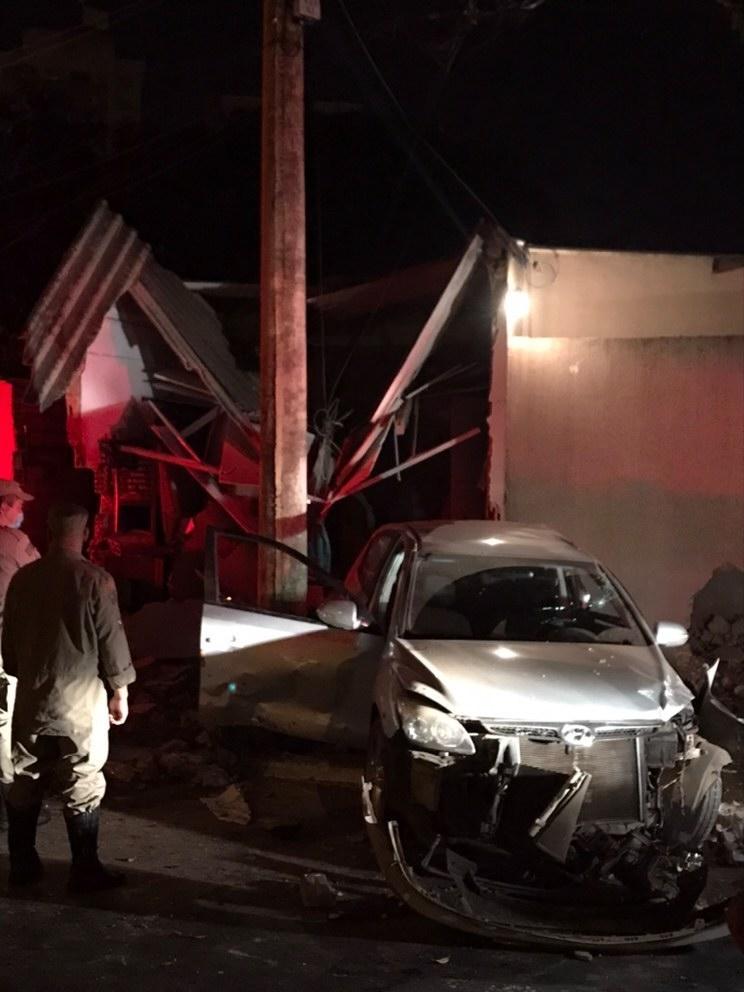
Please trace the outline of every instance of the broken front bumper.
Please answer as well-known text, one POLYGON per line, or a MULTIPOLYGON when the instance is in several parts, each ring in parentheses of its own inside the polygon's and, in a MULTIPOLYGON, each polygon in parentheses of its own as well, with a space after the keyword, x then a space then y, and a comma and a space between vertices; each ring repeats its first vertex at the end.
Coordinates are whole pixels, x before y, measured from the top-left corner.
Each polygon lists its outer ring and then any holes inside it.
POLYGON ((728 937, 725 919, 727 899, 675 922, 669 930, 669 911, 639 912, 636 906, 621 919, 616 916, 604 922, 594 911, 591 921, 576 907, 528 901, 516 891, 486 899, 468 885, 466 860, 452 859, 449 878, 434 878, 417 874, 406 862, 397 821, 378 818, 374 808, 371 783, 363 780, 362 798, 367 831, 379 866, 387 882, 400 898, 415 911, 441 924, 509 945, 557 950, 581 950, 596 953, 628 953, 657 950, 672 946, 684 946, 728 937))

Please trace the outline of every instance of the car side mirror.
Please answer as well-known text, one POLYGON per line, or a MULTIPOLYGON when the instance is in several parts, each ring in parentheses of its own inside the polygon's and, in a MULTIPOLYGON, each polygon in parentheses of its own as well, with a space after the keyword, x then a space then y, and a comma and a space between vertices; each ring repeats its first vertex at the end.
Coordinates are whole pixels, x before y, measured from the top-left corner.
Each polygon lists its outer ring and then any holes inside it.
POLYGON ((329 626, 337 629, 353 631, 360 628, 361 624, 356 603, 350 600, 337 600, 333 599, 325 602, 316 611, 317 618, 329 626))
POLYGON ((688 632, 682 625, 672 622, 661 621, 657 624, 654 633, 655 643, 661 647, 674 648, 684 646, 688 640, 688 632))

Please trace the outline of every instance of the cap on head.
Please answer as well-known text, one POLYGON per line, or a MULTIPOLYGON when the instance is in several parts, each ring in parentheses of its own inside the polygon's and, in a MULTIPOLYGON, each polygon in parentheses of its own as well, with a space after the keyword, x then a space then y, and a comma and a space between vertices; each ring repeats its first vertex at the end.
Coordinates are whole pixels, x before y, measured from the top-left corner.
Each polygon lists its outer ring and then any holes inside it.
POLYGON ((7 479, 0 479, 0 499, 8 496, 17 498, 23 501, 29 501, 35 498, 28 493, 26 493, 16 481, 7 479))
POLYGON ((53 539, 61 539, 83 536, 88 526, 89 514, 86 509, 76 504, 68 503, 66 504, 56 504, 50 509, 48 517, 48 524, 50 535, 53 539))

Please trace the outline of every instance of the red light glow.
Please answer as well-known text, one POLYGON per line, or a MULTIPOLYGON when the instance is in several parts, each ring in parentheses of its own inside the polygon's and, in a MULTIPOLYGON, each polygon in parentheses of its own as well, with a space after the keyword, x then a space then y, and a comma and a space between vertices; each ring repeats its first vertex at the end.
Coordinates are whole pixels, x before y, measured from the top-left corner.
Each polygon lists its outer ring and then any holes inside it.
POLYGON ((12 478, 14 473, 13 460, 15 448, 15 440, 13 416, 12 387, 10 383, 0 381, 0 478, 12 478))

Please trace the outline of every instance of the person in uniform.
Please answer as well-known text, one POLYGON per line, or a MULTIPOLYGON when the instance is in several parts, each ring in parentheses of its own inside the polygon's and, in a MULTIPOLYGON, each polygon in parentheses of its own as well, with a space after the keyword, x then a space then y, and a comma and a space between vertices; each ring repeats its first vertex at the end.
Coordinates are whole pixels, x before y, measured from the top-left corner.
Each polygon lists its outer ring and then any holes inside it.
POLYGON ((121 620, 114 581, 106 571, 83 558, 82 549, 88 537, 88 513, 76 505, 55 506, 49 513, 50 546, 43 558, 19 570, 10 582, 6 597, 2 649, 6 670, 18 680, 12 731, 14 778, 8 793, 8 842, 11 886, 38 882, 44 870, 35 847, 37 821, 44 793, 54 780, 64 802, 64 813, 72 857, 69 886, 72 891, 84 892, 111 888, 124 882, 124 876, 104 868, 98 857, 99 808, 105 791, 103 767, 107 759, 109 725, 122 725, 128 716, 128 687, 136 678, 121 620))
MULTIPOLYGON (((0 635, 2 630, 4 603, 6 592, 13 575, 22 567, 39 558, 39 553, 21 529, 24 503, 34 498, 24 491, 14 480, 0 479, 0 635)), ((16 682, 5 674, 0 653, 0 830, 6 828, 6 818, 4 793, 12 779, 11 742, 11 725, 16 682)))

